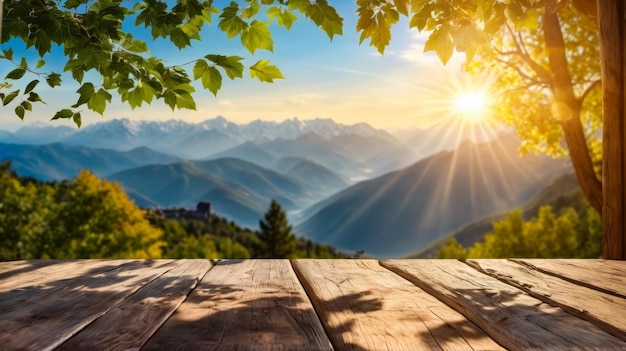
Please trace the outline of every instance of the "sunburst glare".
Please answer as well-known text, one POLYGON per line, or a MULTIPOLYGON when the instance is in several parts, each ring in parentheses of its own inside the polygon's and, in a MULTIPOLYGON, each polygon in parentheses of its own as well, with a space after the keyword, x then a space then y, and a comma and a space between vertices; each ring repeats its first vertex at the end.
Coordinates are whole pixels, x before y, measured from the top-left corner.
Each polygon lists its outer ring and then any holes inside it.
POLYGON ((488 101, 487 98, 483 92, 459 92, 454 99, 454 104, 455 112, 468 119, 471 121, 477 121, 484 117, 488 113, 487 108, 488 101))

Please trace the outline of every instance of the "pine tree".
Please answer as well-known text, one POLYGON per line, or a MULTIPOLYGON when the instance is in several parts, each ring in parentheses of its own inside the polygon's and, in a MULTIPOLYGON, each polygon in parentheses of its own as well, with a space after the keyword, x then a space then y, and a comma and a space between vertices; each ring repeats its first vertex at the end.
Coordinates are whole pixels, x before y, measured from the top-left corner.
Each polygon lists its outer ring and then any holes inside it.
POLYGON ((264 217, 264 220, 259 220, 260 229, 259 238, 261 241, 261 249, 259 253, 260 256, 270 258, 285 258, 293 256, 296 252, 296 247, 297 241, 295 235, 291 232, 292 228, 289 224, 284 211, 281 206, 276 200, 272 200, 269 208, 264 217))

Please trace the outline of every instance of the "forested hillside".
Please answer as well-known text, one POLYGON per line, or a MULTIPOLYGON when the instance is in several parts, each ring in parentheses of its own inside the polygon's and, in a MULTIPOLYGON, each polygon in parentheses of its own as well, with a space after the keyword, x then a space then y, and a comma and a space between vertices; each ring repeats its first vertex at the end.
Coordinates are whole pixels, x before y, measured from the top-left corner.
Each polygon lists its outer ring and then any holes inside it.
MULTIPOLYGON (((30 177, 19 177, 11 168, 10 162, 2 162, 0 168, 0 260, 51 258, 233 258, 266 257, 265 247, 257 232, 239 226, 213 214, 209 219, 168 219, 154 211, 145 211, 135 205, 128 197, 119 184, 100 179, 88 171, 82 171, 75 179, 56 182, 43 182, 30 177)), ((332 258, 346 256, 329 246, 317 244, 309 240, 294 238, 296 245, 288 257, 332 258)))

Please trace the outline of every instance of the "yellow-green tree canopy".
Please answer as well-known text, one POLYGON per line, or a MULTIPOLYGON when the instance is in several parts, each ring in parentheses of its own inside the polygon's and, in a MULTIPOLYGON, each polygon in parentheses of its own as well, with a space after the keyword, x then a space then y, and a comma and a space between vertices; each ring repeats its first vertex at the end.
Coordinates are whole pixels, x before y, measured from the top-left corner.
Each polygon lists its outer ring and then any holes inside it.
POLYGON ((52 258, 159 258, 165 242, 161 241, 162 232, 151 226, 144 216, 143 212, 130 201, 119 184, 99 179, 87 171, 83 171, 72 181, 48 184, 17 177, 11 170, 8 161, 0 164, 0 260, 52 258))
POLYGON ((437 258, 455 258, 460 259, 475 258, 598 258, 601 254, 602 233, 600 217, 596 211, 587 205, 579 209, 568 207, 556 215, 550 206, 544 206, 540 208, 535 218, 525 222, 521 210, 516 210, 510 213, 507 218, 493 223, 493 231, 486 234, 483 241, 475 244, 469 248, 464 248, 452 237, 438 254, 437 258))

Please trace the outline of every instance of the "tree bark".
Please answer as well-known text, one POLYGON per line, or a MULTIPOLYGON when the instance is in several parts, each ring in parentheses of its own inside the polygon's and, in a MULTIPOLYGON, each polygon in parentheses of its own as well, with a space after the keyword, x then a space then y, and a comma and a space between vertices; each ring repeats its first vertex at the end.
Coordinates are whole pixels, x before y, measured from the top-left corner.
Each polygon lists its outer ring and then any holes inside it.
POLYGON ((573 4, 576 9, 581 13, 590 19, 596 24, 598 24, 597 0, 572 0, 573 4))
POLYGON ((580 117, 582 106, 582 102, 575 95, 570 74, 567 68, 567 58, 565 52, 565 45, 559 19, 556 12, 556 0, 547 0, 542 18, 544 37, 548 51, 549 64, 551 71, 551 78, 550 87, 559 111, 563 116, 559 116, 575 174, 582 191, 590 203, 598 212, 602 214, 602 184, 595 172, 580 117))
POLYGON ((602 217, 603 243, 603 259, 626 259, 626 127, 626 61, 625 22, 626 6, 622 0, 598 0, 601 62, 603 87, 603 175, 604 199, 602 217))

